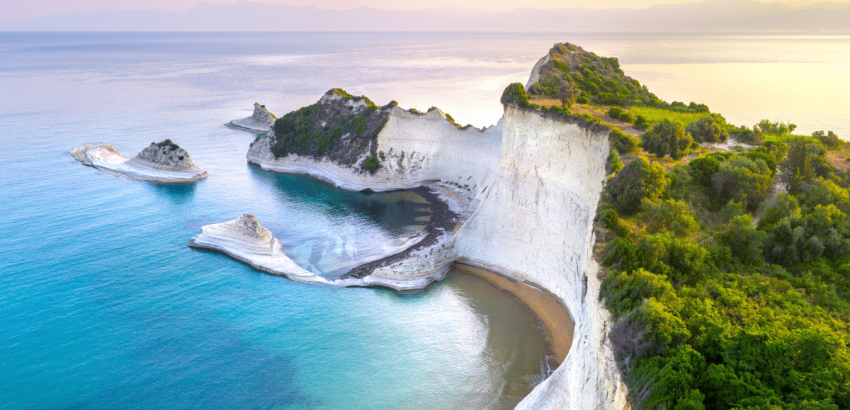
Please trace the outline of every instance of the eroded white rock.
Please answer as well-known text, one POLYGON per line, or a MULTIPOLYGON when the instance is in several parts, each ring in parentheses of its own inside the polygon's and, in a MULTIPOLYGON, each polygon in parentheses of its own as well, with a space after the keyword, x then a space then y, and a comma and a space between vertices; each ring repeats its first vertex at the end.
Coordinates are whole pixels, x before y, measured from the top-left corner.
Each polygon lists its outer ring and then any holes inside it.
POLYGON ((325 279, 300 267, 283 252, 280 241, 272 235, 269 230, 261 226, 255 217, 251 214, 244 214, 238 219, 222 223, 203 226, 200 234, 192 238, 187 244, 191 247, 219 251, 233 258, 248 264, 256 269, 269 273, 286 277, 292 280, 301 282, 328 283, 325 279))
POLYGON ((262 105, 255 103, 252 116, 240 119, 234 120, 227 124, 229 127, 257 134, 268 132, 273 125, 277 118, 262 105))
POLYGON ((72 149, 69 153, 77 160, 84 164, 95 168, 103 172, 132 179, 163 183, 181 183, 197 181, 207 177, 208 172, 196 166, 187 152, 169 140, 158 143, 153 143, 134 158, 125 157, 111 145, 103 143, 87 143, 72 149))

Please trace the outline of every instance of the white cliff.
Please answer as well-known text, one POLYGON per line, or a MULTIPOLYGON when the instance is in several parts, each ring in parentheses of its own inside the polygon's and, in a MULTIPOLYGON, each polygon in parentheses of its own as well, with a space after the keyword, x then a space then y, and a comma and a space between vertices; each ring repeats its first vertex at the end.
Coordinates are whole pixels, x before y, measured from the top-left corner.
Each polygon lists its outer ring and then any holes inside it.
POLYGON ((252 116, 240 119, 234 120, 227 124, 228 127, 253 133, 259 134, 268 132, 273 125, 277 118, 262 105, 255 103, 252 116))
POLYGON ((69 153, 77 160, 85 165, 93 167, 103 172, 132 179, 163 183, 178 183, 193 182, 207 177, 206 171, 196 166, 187 152, 169 140, 158 143, 153 143, 134 158, 125 157, 111 145, 103 143, 87 143, 72 149, 69 153))
POLYGON ((223 223, 203 226, 201 233, 190 240, 188 246, 221 252, 233 258, 246 263, 259 270, 273 274, 284 276, 292 280, 302 282, 327 283, 325 279, 310 272, 300 267, 283 252, 280 241, 272 235, 269 230, 261 226, 254 216, 250 214, 244 214, 238 219, 223 223))
POLYGON ((599 298, 600 281, 597 276, 598 266, 592 257, 594 240, 592 226, 605 177, 605 162, 609 152, 607 132, 593 132, 579 125, 508 105, 503 118, 497 126, 484 130, 460 129, 434 110, 423 116, 395 108, 377 138, 381 168, 374 174, 336 164, 329 160, 290 155, 275 159, 270 150, 268 136, 259 138, 248 152, 248 160, 270 170, 311 175, 348 189, 390 190, 426 185, 443 192, 439 196, 450 203, 461 216, 458 228, 441 236, 436 244, 381 267, 361 279, 337 281, 339 285, 365 286, 385 286, 403 290, 423 287, 444 275, 455 261, 485 268, 536 287, 551 294, 569 311, 575 322, 574 338, 567 358, 547 380, 535 388, 516 408, 525 409, 628 409, 626 388, 620 376, 607 335, 611 324, 610 315, 599 298))

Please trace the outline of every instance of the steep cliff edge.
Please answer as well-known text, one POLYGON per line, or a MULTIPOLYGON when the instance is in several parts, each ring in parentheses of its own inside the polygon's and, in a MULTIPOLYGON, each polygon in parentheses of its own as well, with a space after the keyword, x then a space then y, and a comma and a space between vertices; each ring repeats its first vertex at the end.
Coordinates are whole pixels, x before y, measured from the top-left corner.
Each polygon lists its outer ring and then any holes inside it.
POLYGON ((400 289, 419 289, 445 274, 456 261, 490 270, 550 293, 570 312, 576 323, 572 347, 563 364, 521 403, 518 408, 548 409, 627 408, 626 393, 608 341, 609 314, 599 300, 600 282, 596 275, 598 266, 592 257, 592 225, 601 192, 609 146, 607 133, 594 126, 544 112, 521 108, 508 100, 501 123, 485 130, 458 127, 436 108, 425 114, 412 113, 393 106, 387 110, 386 121, 371 144, 360 145, 358 159, 374 153, 379 167, 373 172, 362 169, 355 160, 343 164, 329 157, 293 154, 274 155, 275 131, 253 143, 246 157, 266 170, 310 174, 348 189, 392 190, 425 185, 442 190, 442 198, 460 214, 457 228, 440 236, 434 245, 375 268, 362 278, 341 280, 336 284, 356 286, 384 286, 400 289))
POLYGON ((454 250, 459 261, 488 269, 527 283, 551 293, 564 304, 575 320, 574 342, 566 359, 554 373, 521 402, 518 409, 622 409, 627 407, 626 394, 607 337, 610 316, 599 300, 600 282, 596 275, 598 266, 592 257, 592 225, 605 177, 605 163, 609 150, 607 136, 578 125, 543 116, 538 112, 507 105, 502 122, 503 133, 498 173, 474 214, 455 236, 454 250))

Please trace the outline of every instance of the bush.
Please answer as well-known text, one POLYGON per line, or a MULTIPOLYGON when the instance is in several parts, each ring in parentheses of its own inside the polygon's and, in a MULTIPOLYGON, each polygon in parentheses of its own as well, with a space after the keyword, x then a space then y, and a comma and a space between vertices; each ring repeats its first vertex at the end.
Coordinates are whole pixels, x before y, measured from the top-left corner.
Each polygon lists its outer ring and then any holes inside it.
POLYGON ((624 166, 616 150, 611 150, 606 164, 606 168, 608 173, 617 173, 622 170, 624 166))
POLYGON ((619 120, 627 123, 631 123, 635 121, 635 116, 628 112, 624 112, 620 114, 619 119, 619 120))
POLYGON ((620 153, 624 154, 637 153, 639 150, 639 142, 637 138, 624 132, 618 128, 613 128, 609 134, 609 141, 612 147, 620 153))
POLYGON ((828 134, 824 134, 824 131, 817 131, 812 134, 812 138, 813 137, 820 141, 823 145, 829 149, 836 149, 839 145, 840 140, 838 136, 831 131, 828 131, 828 134))
POLYGON ((740 215, 733 218, 725 230, 720 236, 720 241, 729 247, 731 254, 741 262, 747 264, 751 264, 755 263, 761 259, 762 249, 762 243, 766 234, 753 228, 754 221, 751 215, 740 215))
POLYGON ((720 167, 720 162, 715 156, 703 156, 692 160, 688 163, 688 167, 693 180, 703 187, 710 187, 712 183, 712 179, 720 167))
POLYGON ((692 122, 686 127, 686 131, 692 136, 695 141, 712 143, 719 142, 725 142, 728 136, 728 132, 719 124, 715 120, 713 117, 704 117, 696 121, 692 122))
POLYGON ((648 121, 645 117, 641 115, 637 115, 632 126, 636 129, 640 130, 644 130, 648 129, 649 125, 648 121))
POLYGON ((603 211, 601 211, 597 217, 603 227, 621 237, 627 237, 629 232, 626 226, 622 223, 616 210, 607 206, 603 211))
POLYGON ((630 214, 638 210, 644 199, 654 200, 660 197, 670 183, 669 179, 665 176, 666 172, 659 164, 651 164, 645 157, 638 157, 625 166, 611 181, 607 188, 607 193, 616 209, 622 213, 630 214))
POLYGON ((668 199, 666 200, 654 200, 644 199, 642 203, 643 212, 641 213, 640 218, 644 223, 649 233, 662 233, 669 232, 680 237, 689 237, 696 233, 699 229, 699 224, 696 219, 696 215, 685 202, 668 199))
POLYGON ((577 96, 576 102, 580 104, 589 104, 589 100, 587 96, 582 95, 578 97, 577 96))
POLYGON ((521 108, 529 108, 530 106, 527 94, 525 88, 522 84, 518 83, 512 83, 505 89, 501 98, 502 104, 512 103, 517 105, 521 108))
POLYGON ((612 118, 617 120, 624 111, 622 108, 618 107, 612 107, 607 111, 607 115, 612 118))
POLYGON ((661 157, 668 155, 675 160, 677 160, 687 155, 690 151, 693 140, 685 131, 684 127, 679 123, 667 119, 654 125, 652 130, 646 132, 641 136, 642 140, 641 145, 647 151, 661 157))
POLYGON ((763 161, 759 160, 753 161, 746 157, 736 156, 721 165, 711 180, 717 202, 724 205, 730 201, 741 202, 749 209, 754 210, 763 200, 772 180, 772 173, 763 161))

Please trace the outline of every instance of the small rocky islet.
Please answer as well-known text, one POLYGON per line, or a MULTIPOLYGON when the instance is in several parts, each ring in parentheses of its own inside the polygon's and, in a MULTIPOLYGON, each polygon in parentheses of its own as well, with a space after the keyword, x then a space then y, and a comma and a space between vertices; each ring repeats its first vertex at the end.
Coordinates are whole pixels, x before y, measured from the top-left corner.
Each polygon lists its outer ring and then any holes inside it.
POLYGON ((174 143, 169 138, 159 143, 152 143, 133 158, 125 157, 112 145, 105 143, 87 143, 73 149, 69 152, 77 161, 106 173, 133 179, 161 183, 185 183, 198 181, 207 177, 208 173, 195 165, 188 152, 174 143))

